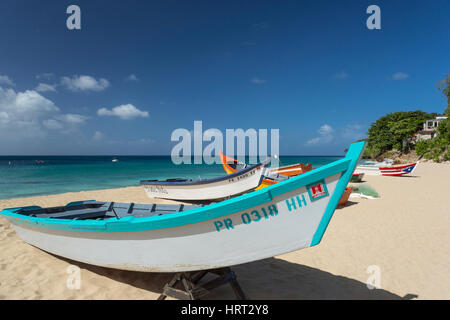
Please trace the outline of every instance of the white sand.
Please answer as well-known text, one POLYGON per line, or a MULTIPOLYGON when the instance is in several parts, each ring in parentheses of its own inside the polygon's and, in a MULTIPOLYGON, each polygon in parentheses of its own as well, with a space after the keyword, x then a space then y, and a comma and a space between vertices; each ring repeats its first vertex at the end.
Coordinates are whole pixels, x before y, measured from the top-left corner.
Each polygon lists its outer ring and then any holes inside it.
MULTIPOLYGON (((398 299, 402 298, 435 299, 450 299, 450 164, 421 163, 411 177, 388 177, 366 176, 365 181, 380 194, 381 199, 374 200, 351 198, 349 205, 336 211, 321 243, 315 247, 301 250, 273 258, 233 267, 243 289, 251 299, 398 299), (367 268, 374 265, 379 268, 381 289, 368 290, 366 283, 369 275, 367 268)), ((6 219, 0 217, 0 299, 156 299, 165 283, 170 279, 171 274, 142 273, 109 269, 87 265, 53 256, 23 242, 16 234, 6 219), (66 283, 68 278, 67 267, 73 263, 81 268, 81 286, 79 290, 68 289, 66 283)), ((156 201, 147 197, 140 187, 70 193, 58 195, 6 200, 0 200, 0 209, 28 205, 52 206, 65 204, 71 201, 91 199, 106 201, 148 203, 156 201)), ((208 299, 234 299, 230 286, 224 286, 212 293, 208 299)))

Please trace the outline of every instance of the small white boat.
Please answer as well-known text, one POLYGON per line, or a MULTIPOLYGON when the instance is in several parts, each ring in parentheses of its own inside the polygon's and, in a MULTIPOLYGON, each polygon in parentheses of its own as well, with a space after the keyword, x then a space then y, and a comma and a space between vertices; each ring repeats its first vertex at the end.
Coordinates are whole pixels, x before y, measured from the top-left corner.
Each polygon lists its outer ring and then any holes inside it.
POLYGON ((112 161, 113 162, 118 162, 118 159, 117 158, 113 158, 112 161))
POLYGON ((417 166, 418 162, 412 164, 392 166, 385 166, 385 164, 365 165, 358 165, 355 171, 355 174, 380 175, 385 176, 399 176, 413 173, 413 172, 417 166))
POLYGON ((262 183, 265 166, 271 161, 270 160, 247 168, 230 175, 226 175, 218 178, 201 180, 181 179, 153 180, 144 180, 140 182, 149 197, 177 200, 211 200, 222 199, 238 195, 247 192, 256 188, 262 183))
POLYGON ((345 158, 262 189, 220 202, 204 206, 191 206, 120 204, 89 201, 71 203, 63 207, 43 208, 36 206, 5 209, 0 213, 9 220, 17 233, 25 242, 53 254, 89 264, 119 269, 154 272, 179 272, 216 269, 263 259, 319 244, 364 149, 365 142, 358 142, 351 145, 345 158))

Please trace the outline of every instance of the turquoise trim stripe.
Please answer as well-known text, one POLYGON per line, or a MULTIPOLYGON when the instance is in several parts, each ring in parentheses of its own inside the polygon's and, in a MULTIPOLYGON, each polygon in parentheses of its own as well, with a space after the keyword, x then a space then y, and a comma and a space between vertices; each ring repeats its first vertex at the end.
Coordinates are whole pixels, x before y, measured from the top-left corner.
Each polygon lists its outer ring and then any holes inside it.
POLYGON ((340 199, 344 191, 350 180, 358 162, 363 154, 366 144, 363 140, 362 142, 352 143, 346 155, 346 158, 350 159, 348 170, 344 171, 337 184, 334 192, 329 202, 324 214, 314 235, 310 246, 314 246, 319 244, 328 225, 334 213, 340 199))
MULTIPOLYGON (((203 207, 182 212, 159 216, 141 218, 125 217, 119 220, 112 218, 105 220, 83 220, 49 219, 34 217, 29 217, 14 213, 14 212, 21 208, 6 209, 0 212, 13 222, 29 225, 41 228, 63 230, 74 230, 88 232, 131 232, 161 229, 174 227, 201 222, 218 218, 270 202, 274 197, 299 188, 319 181, 333 175, 346 171, 350 166, 354 170, 353 164, 357 162, 359 155, 355 151, 357 148, 351 146, 349 152, 346 157, 324 166, 265 188, 230 199, 203 207)), ((339 194, 338 189, 333 194, 339 194)), ((343 191, 341 191, 338 198, 340 198, 343 191)))

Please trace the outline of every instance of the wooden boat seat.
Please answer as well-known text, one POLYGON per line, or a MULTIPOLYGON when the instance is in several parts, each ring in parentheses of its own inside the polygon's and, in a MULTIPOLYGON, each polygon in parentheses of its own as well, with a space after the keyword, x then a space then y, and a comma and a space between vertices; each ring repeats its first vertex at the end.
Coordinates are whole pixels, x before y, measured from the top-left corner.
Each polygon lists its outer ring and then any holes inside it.
POLYGON ((86 203, 74 205, 57 207, 33 209, 21 209, 15 212, 17 213, 29 216, 42 218, 63 219, 86 220, 84 219, 99 220, 113 218, 118 218, 130 216, 137 217, 149 217, 185 211, 204 206, 204 205, 165 204, 142 204, 126 203, 104 202, 97 202, 93 203, 86 203))

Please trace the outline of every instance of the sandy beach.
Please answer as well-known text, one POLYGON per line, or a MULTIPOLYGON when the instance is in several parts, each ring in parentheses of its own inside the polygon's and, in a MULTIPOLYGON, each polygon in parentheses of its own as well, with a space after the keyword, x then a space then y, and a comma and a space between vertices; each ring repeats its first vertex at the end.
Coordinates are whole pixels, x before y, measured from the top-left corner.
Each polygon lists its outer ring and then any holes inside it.
MULTIPOLYGON (((243 289, 250 299, 450 299, 450 164, 420 163, 412 176, 397 177, 365 176, 364 183, 374 188, 380 195, 380 199, 372 200, 352 197, 346 207, 337 209, 322 241, 318 246, 263 260, 233 267, 243 289), (370 276, 368 270, 379 270, 381 288, 369 290, 366 283, 370 276)), ((0 299, 156 299, 165 284, 173 274, 131 272, 93 266, 57 257, 24 243, 16 234, 8 221, 0 217, 0 299), (81 268, 81 289, 68 289, 66 283, 69 276, 67 269, 72 264, 81 268)), ((148 198, 141 186, 117 189, 90 191, 37 197, 0 200, 0 209, 29 205, 49 206, 64 205, 71 201, 92 199, 103 201, 154 203, 155 199, 148 198)), ((235 299, 230 286, 224 286, 213 292, 207 299, 235 299)), ((158 203, 171 203, 159 199, 158 203)))

